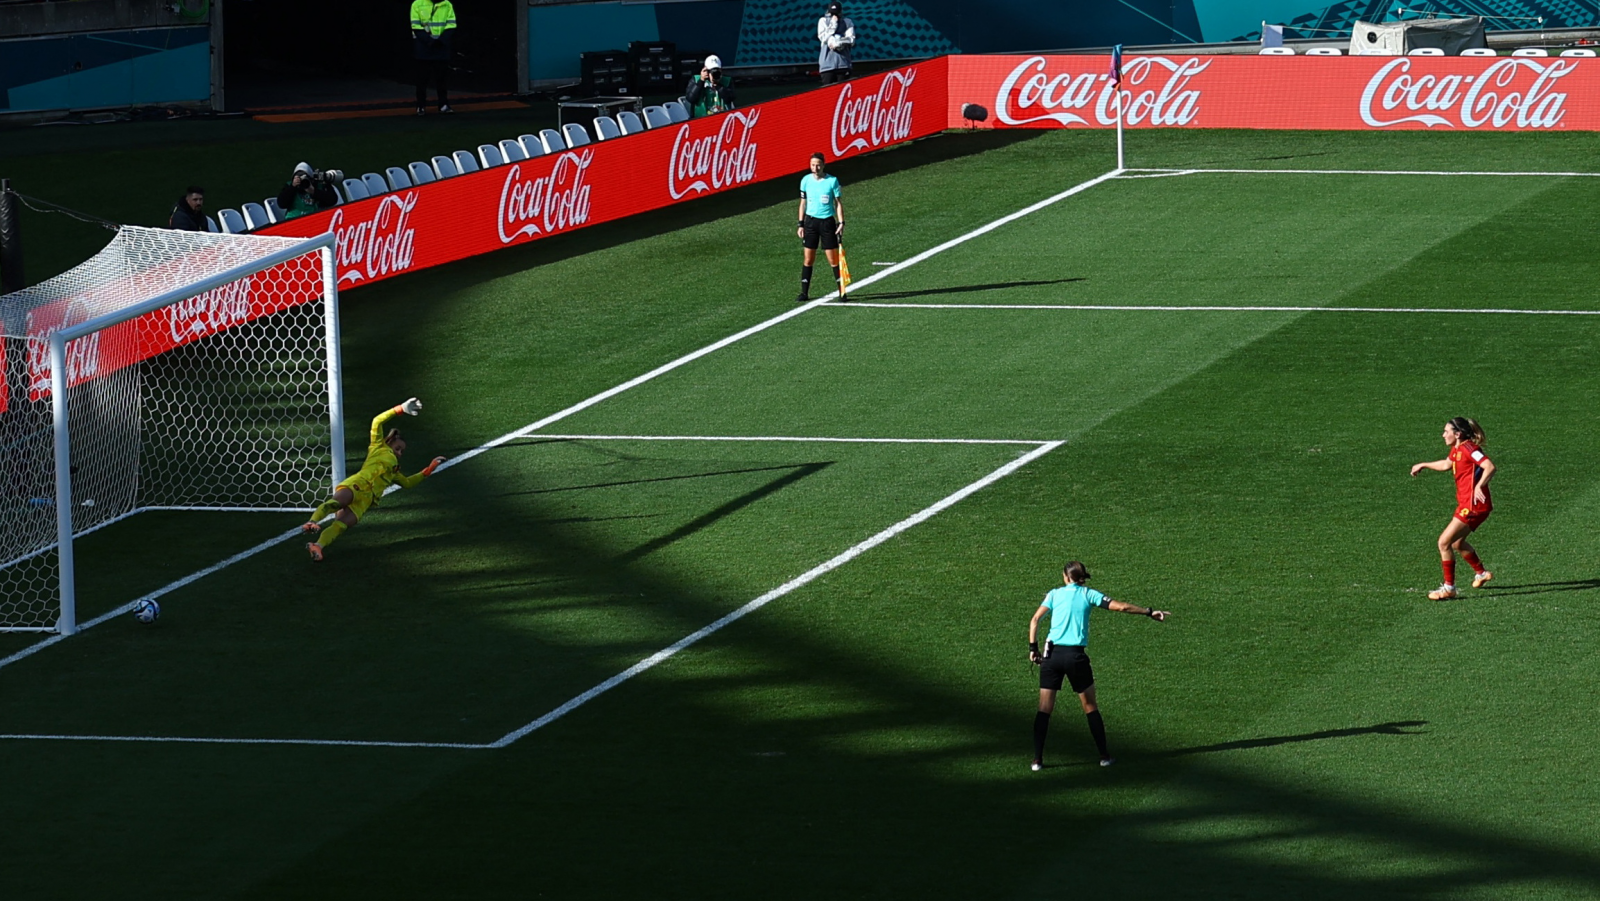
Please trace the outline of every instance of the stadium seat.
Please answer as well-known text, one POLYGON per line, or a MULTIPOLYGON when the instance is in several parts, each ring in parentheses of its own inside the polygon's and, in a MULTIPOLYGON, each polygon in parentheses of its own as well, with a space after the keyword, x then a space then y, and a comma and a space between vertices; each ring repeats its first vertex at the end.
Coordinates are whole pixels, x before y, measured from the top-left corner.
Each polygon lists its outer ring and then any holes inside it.
POLYGON ((408 164, 407 169, 413 185, 422 185, 437 180, 437 176, 430 163, 415 161, 408 164))
POLYGON ((1518 48, 1512 52, 1511 56, 1518 57, 1544 57, 1548 56, 1548 52, 1542 48, 1518 48))
POLYGON ((386 168, 385 174, 389 185, 392 190, 397 191, 409 188, 413 186, 410 178, 405 169, 391 166, 386 168))
POLYGON ((1407 55, 1416 57, 1425 56, 1444 56, 1445 54, 1441 48, 1425 47, 1409 50, 1407 55))
POLYGON ((254 230, 271 224, 265 209, 261 204, 250 202, 242 205, 243 219, 248 230, 254 230))
POLYGON ((274 224, 284 221, 286 217, 285 212, 278 203, 276 197, 269 197, 262 202, 267 214, 269 221, 274 224))
POLYGON ((660 106, 647 106, 643 109, 645 122, 649 128, 660 128, 671 124, 671 120, 665 109, 660 106))
POLYGON ((546 154, 559 153, 567 148, 567 144, 561 133, 554 129, 545 128, 540 130, 538 137, 541 144, 544 148, 546 154))
POLYGON ((616 120, 608 116, 598 116, 593 121, 594 127, 597 140, 602 141, 622 137, 622 132, 616 120))
POLYGON ((679 101, 668 101, 661 105, 667 113, 669 118, 672 123, 679 123, 688 121, 690 117, 688 107, 679 101))
POLYGON ((485 170, 504 164, 504 159, 498 146, 490 144, 486 144, 478 146, 478 158, 485 170))
POLYGON ((464 174, 479 171, 480 168, 476 159, 471 152, 464 150, 453 151, 452 158, 455 164, 455 167, 460 174, 464 174))
POLYGON ((431 161, 436 180, 441 180, 456 176, 459 173, 452 158, 448 156, 434 156, 431 161))
POLYGON ((207 231, 211 233, 218 233, 221 231, 216 220, 210 216, 206 216, 207 227, 207 231))
POLYGON ((524 134, 519 136, 517 140, 522 146, 525 153, 529 159, 532 159, 544 155, 545 151, 544 147, 538 136, 533 134, 524 134))
POLYGON ((1339 48, 1333 47, 1314 47, 1307 50, 1305 55, 1312 56, 1340 56, 1344 54, 1339 48))
POLYGON ((1484 48, 1471 48, 1465 49, 1461 52, 1460 56, 1489 57, 1494 57, 1498 55, 1496 51, 1485 46, 1484 48))
POLYGON ((1294 48, 1281 46, 1279 47, 1263 47, 1258 51, 1258 55, 1295 55, 1294 48))
POLYGON ((1560 52, 1560 57, 1575 58, 1592 58, 1597 56, 1596 52, 1591 49, 1567 49, 1560 52))
POLYGON ((231 209, 224 209, 217 212, 223 233, 238 234, 249 231, 245 221, 238 211, 231 209))
POLYGON ((623 135, 642 133, 646 128, 638 114, 630 110, 622 110, 617 115, 618 125, 623 135))
POLYGON ((387 182, 381 174, 369 172, 362 175, 362 180, 366 188, 369 197, 375 197, 389 192, 390 188, 387 182))
POLYGON ((365 199, 370 195, 364 183, 360 179, 347 178, 342 182, 344 190, 350 201, 355 201, 365 199))
POLYGON ((513 139, 505 139, 498 142, 498 146, 502 157, 508 164, 528 160, 528 155, 520 141, 513 139))
POLYGON ((567 123, 561 127, 561 133, 568 148, 574 148, 591 143, 588 133, 580 123, 567 123))

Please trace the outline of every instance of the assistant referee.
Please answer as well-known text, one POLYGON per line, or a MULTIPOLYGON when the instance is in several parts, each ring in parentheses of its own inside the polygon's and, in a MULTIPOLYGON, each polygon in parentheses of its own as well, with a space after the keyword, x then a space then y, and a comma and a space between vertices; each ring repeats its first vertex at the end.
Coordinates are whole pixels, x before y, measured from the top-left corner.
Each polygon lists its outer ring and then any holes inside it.
POLYGON ((801 198, 798 213, 797 232, 803 243, 803 263, 800 291, 796 299, 801 305, 808 302, 815 255, 818 248, 822 249, 837 281, 840 277, 839 256, 840 237, 844 226, 838 178, 826 174, 824 154, 818 152, 811 155, 809 172, 801 181, 801 198))
POLYGON ((1064 587, 1049 591, 1032 617, 1029 628, 1029 659, 1041 665, 1039 705, 1034 726, 1034 756, 1031 767, 1035 772, 1043 769, 1043 749, 1057 694, 1065 679, 1077 694, 1099 753, 1101 766, 1109 766, 1115 761, 1109 754, 1104 724, 1098 708, 1092 667, 1086 651, 1090 608, 1099 607, 1115 612, 1124 612, 1164 621, 1169 612, 1113 600, 1086 585, 1091 576, 1083 563, 1071 560, 1063 569, 1064 587), (1048 613, 1051 620, 1045 653, 1041 653, 1037 638, 1039 622, 1048 613))

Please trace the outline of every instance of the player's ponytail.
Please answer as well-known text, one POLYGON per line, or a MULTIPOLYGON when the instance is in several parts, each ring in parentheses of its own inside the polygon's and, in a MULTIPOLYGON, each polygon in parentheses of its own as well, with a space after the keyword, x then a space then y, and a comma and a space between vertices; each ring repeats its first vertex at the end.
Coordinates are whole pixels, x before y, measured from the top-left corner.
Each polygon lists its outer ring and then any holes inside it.
POLYGON ((1472 418, 1458 416, 1450 420, 1449 424, 1463 439, 1467 440, 1480 447, 1484 445, 1486 438, 1483 428, 1472 418))
POLYGON ((1085 583, 1089 580, 1090 576, 1089 572, 1084 564, 1078 561, 1071 561, 1063 568, 1063 574, 1066 579, 1072 583, 1081 585, 1085 583))

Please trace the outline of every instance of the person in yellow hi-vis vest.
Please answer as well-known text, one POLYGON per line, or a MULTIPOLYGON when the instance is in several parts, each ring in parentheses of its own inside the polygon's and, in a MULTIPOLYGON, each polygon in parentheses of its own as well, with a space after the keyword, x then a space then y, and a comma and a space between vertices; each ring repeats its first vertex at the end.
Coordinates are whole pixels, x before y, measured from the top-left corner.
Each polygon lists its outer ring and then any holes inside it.
POLYGON ((451 36, 458 25, 451 0, 414 0, 411 6, 411 27, 416 65, 416 89, 417 115, 424 115, 427 85, 430 80, 434 81, 441 114, 454 112, 448 102, 448 66, 451 55, 451 36))

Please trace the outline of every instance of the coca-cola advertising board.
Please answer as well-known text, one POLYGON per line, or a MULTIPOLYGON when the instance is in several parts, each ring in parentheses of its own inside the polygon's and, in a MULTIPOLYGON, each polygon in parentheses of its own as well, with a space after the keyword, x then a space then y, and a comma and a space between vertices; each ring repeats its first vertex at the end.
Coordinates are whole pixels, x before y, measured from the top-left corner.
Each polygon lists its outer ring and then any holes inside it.
MULTIPOLYGON (((1125 127, 1170 127, 1349 130, 1435 129, 1443 131, 1600 130, 1600 59, 1548 57, 1204 56, 1184 55, 1136 56, 1124 56, 1120 89, 1125 127)), ((1049 127, 1106 128, 1116 125, 1118 108, 1108 56, 1030 56, 958 56, 949 58, 948 111, 951 128, 968 124, 961 114, 962 105, 973 102, 989 109, 989 128, 1049 127)))
POLYGON ((312 236, 332 229, 338 237, 337 261, 340 286, 348 288, 644 212, 753 183, 783 177, 797 178, 806 170, 811 152, 822 151, 830 160, 863 154, 946 129, 945 58, 798 95, 402 190, 269 227, 262 233, 286 236, 312 236))

